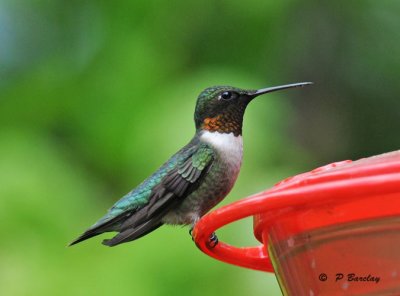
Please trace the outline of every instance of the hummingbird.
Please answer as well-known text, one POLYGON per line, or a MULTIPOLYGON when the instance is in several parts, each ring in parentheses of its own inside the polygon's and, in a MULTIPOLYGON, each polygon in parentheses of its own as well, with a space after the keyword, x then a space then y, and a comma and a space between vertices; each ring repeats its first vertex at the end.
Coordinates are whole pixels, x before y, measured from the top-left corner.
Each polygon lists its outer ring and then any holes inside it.
MULTIPOLYGON (((177 225, 189 225, 193 227, 200 218, 223 199, 232 189, 236 181, 241 167, 243 151, 242 132, 242 126, 245 109, 252 100, 261 95, 285 89, 300 87, 311 84, 311 82, 302 82, 254 90, 250 90, 229 86, 216 86, 207 88, 200 93, 197 100, 194 117, 196 131, 194 136, 189 143, 177 152, 154 173, 134 189, 125 195, 112 206, 105 215, 76 239, 70 243, 70 246, 106 232, 118 232, 115 236, 102 242, 105 246, 113 246, 132 241, 142 237, 155 230, 164 224, 177 225)), ((218 240, 214 234, 210 239, 216 244, 218 240)))

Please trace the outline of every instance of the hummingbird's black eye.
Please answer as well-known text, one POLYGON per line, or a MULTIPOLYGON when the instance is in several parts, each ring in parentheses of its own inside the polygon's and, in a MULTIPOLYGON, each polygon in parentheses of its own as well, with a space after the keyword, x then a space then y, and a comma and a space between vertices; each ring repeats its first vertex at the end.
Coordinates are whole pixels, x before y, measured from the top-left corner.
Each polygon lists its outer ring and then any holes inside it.
POLYGON ((221 99, 226 100, 230 100, 236 97, 237 94, 233 92, 229 91, 225 91, 221 93, 219 97, 221 99))

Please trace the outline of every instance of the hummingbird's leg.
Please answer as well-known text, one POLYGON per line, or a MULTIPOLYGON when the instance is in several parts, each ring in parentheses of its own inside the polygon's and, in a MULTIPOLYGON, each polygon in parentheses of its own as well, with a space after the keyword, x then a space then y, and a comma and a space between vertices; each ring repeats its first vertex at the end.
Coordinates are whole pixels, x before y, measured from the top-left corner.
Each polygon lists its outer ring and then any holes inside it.
POLYGON ((214 248, 218 243, 218 238, 216 234, 215 233, 214 231, 210 236, 208 243, 211 248, 214 248))
MULTIPOLYGON (((218 243, 218 238, 214 231, 210 236, 208 241, 208 245, 212 248, 214 248, 218 243)), ((189 230, 189 233, 193 241, 194 241, 194 238, 192 233, 195 225, 199 219, 196 219, 196 221, 194 221, 189 230)))
POLYGON ((193 241, 194 241, 194 239, 192 234, 194 226, 192 226, 189 231, 189 233, 193 241))
POLYGON ((190 228, 189 233, 192 239, 193 242, 194 240, 194 238, 192 234, 194 227, 196 224, 200 219, 199 217, 195 219, 192 223, 190 228))

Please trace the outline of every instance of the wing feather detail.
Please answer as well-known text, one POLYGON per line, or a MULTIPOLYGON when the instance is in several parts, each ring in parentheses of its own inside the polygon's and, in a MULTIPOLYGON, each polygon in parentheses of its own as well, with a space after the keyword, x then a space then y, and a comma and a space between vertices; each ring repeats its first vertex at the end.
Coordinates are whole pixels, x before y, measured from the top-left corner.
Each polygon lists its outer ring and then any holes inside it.
POLYGON ((146 234, 159 227, 162 223, 162 217, 170 211, 173 207, 178 206, 181 201, 200 185, 202 179, 212 164, 214 159, 214 152, 206 143, 198 143, 186 149, 179 158, 178 164, 162 179, 160 183, 153 188, 148 203, 125 220, 120 227, 119 234, 113 238, 104 242, 104 244, 111 246, 134 240, 146 234))

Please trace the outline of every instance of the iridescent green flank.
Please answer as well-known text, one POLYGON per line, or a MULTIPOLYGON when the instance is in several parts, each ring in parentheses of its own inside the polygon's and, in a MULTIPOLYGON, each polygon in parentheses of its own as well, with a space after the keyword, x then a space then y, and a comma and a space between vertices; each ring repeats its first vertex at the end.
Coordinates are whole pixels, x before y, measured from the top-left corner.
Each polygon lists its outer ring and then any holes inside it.
POLYGON ((104 223, 109 220, 110 220, 124 212, 125 212, 141 208, 144 205, 148 202, 154 187, 161 182, 161 181, 177 164, 181 155, 177 153, 172 157, 165 163, 153 174, 145 180, 137 187, 128 193, 119 200, 114 205, 108 212, 105 216, 95 223, 91 228, 93 228, 104 223))
POLYGON ((192 170, 185 169, 184 163, 191 157, 191 167, 195 168, 198 171, 202 171, 210 162, 213 156, 213 150, 207 145, 203 143, 199 143, 197 136, 186 146, 174 155, 153 174, 144 181, 137 187, 123 197, 110 209, 106 215, 91 227, 91 229, 110 220, 125 212, 139 209, 148 203, 152 193, 153 188, 160 183, 167 174, 175 168, 179 168, 178 173, 184 178, 193 183, 191 176, 192 170))
POLYGON ((208 145, 204 144, 200 144, 198 150, 192 157, 192 163, 193 167, 199 170, 203 170, 207 165, 210 161, 212 159, 213 151, 208 145))

